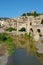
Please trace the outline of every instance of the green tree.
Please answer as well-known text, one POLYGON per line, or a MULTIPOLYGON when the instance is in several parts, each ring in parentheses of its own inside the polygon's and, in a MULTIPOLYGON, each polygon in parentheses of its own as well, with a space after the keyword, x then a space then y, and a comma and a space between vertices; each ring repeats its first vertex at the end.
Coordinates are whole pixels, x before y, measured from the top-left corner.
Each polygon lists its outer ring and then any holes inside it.
POLYGON ((33 17, 33 13, 27 13, 27 16, 31 16, 32 15, 33 17))
POLYGON ((26 16, 26 13, 23 13, 22 16, 26 16))

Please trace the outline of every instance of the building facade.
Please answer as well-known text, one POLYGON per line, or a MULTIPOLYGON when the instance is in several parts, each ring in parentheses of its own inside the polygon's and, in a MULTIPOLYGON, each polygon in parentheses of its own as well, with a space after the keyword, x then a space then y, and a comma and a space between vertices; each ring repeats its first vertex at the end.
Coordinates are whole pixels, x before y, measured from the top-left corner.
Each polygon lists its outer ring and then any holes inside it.
POLYGON ((32 16, 23 16, 16 18, 4 20, 0 20, 0 25, 4 27, 5 28, 7 28, 12 27, 17 29, 17 34, 16 32, 17 36, 19 34, 19 30, 22 28, 25 28, 27 30, 25 31, 28 35, 29 33, 33 34, 35 40, 38 41, 42 36, 43 38, 43 25, 41 23, 42 18, 43 20, 43 15, 40 15, 36 17, 32 16))

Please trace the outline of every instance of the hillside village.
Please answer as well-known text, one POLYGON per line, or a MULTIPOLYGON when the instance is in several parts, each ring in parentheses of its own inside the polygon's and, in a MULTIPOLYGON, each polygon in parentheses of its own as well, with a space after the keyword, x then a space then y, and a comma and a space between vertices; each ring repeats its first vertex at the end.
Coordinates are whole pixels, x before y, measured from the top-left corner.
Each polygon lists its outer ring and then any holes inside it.
MULTIPOLYGON (((43 58, 43 14, 37 14, 34 12, 30 13, 29 12, 27 16, 27 13, 25 13, 21 16, 16 18, 0 18, 0 60, 1 60, 0 64, 2 65, 6 65, 6 64, 8 61, 8 57, 12 56, 13 52, 15 52, 15 48, 19 49, 20 52, 20 49, 25 49, 27 54, 31 56, 35 55, 33 56, 37 57, 36 56, 41 60, 41 64, 43 61, 42 62, 43 58)), ((18 54, 20 57, 21 51, 20 54, 18 54)), ((23 54, 24 56, 24 51, 23 54)), ((17 55, 17 52, 16 53, 17 55)), ((28 56, 27 55, 27 57, 28 57, 28 56)), ((26 65, 27 65, 27 64, 26 63, 26 65)))
MULTIPOLYGON (((0 33, 3 32, 7 31, 5 30, 11 27, 15 29, 16 32, 16 35, 19 35, 19 32, 22 34, 28 33, 27 34, 31 33, 34 37, 35 40, 38 40, 43 37, 43 24, 41 24, 41 22, 43 19, 43 15, 42 14, 40 15, 35 17, 31 15, 32 16, 22 16, 15 18, 5 18, 7 19, 2 18, 2 20, 0 17, 0 33), (25 30, 20 32, 19 29, 20 31, 23 27, 25 30), (24 33, 21 33, 22 32, 24 33)), ((13 30, 11 31, 15 32, 13 30)), ((33 13, 33 12, 32 11, 32 13, 33 13)), ((14 33, 14 34, 15 34, 15 33, 14 33)))
POLYGON ((43 0, 0 0, 0 65, 43 65, 43 0))

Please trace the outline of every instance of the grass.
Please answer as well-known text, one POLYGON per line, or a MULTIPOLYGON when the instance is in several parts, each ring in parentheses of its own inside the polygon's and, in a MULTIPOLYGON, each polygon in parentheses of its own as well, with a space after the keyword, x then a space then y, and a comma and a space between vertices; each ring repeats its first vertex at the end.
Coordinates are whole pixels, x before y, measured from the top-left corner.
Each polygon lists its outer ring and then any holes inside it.
POLYGON ((11 56, 14 50, 15 45, 13 44, 13 40, 9 34, 4 33, 0 33, 0 41, 2 41, 4 46, 6 46, 6 47, 8 51, 9 56, 11 56))

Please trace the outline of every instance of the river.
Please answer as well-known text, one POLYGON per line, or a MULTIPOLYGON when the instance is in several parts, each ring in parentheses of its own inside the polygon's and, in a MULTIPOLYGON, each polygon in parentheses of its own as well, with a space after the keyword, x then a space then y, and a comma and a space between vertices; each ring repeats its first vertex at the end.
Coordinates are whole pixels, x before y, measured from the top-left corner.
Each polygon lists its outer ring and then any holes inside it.
POLYGON ((12 57, 11 55, 8 59, 8 61, 7 65, 43 65, 43 54, 41 55, 37 53, 37 49, 35 45, 36 43, 32 41, 26 40, 25 41, 22 37, 22 39, 18 38, 14 40, 16 41, 15 42, 16 46, 12 55, 12 57))
MULTIPOLYGON (((43 65, 43 54, 41 54, 37 53, 36 43, 32 41, 27 40, 23 38, 18 38, 14 39, 14 41, 15 47, 13 52, 11 56, 6 55, 8 56, 5 55, 4 58, 8 59, 7 60, 5 64, 5 65, 43 65), (5 58, 5 56, 6 56, 6 57, 5 58)), ((4 65, 4 64, 0 64, 0 65, 4 65)), ((2 60, 2 62, 3 62, 3 61, 2 60)), ((4 60, 4 62, 5 62, 5 61, 4 60)))

